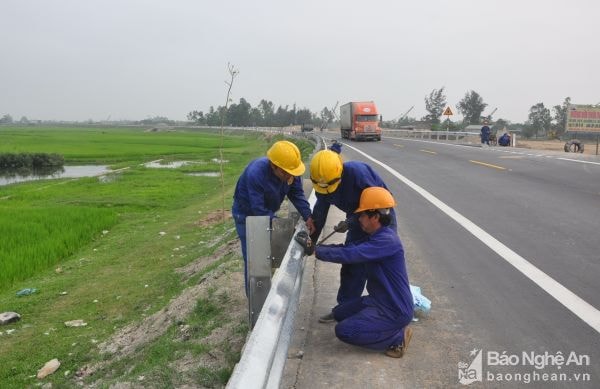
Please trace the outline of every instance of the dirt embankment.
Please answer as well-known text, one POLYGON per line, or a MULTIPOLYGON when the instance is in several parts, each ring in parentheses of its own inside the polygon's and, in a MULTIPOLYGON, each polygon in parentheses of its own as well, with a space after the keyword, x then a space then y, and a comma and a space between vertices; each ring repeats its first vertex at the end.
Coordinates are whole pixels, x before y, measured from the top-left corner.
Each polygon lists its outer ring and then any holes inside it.
MULTIPOLYGON (((150 383, 128 382, 115 376, 114 367, 121 360, 148 352, 148 347, 155 342, 173 326, 177 326, 179 335, 173 338, 172 342, 189 342, 206 347, 209 351, 195 355, 187 352, 169 362, 169 367, 177 373, 177 384, 181 387, 199 387, 197 370, 206 369, 216 371, 232 367, 228 351, 235 353, 242 349, 246 333, 238 329, 246 316, 246 297, 243 291, 243 271, 231 270, 238 266, 233 260, 222 264, 209 271, 195 283, 184 289, 181 294, 171 299, 165 307, 137 322, 131 323, 118 331, 111 337, 98 345, 98 351, 105 357, 102 361, 84 366, 75 375, 76 383, 81 385, 87 377, 94 376, 95 380, 88 387, 103 387, 108 382, 115 382, 111 387, 124 388, 161 387, 150 383), (206 337, 198 338, 194 335, 199 330, 187 324, 189 317, 200 299, 215 301, 223 307, 223 322, 206 337), (221 300, 228 302, 223 305, 221 300)), ((228 240, 223 236, 217 236, 213 242, 208 243, 209 247, 218 246, 211 255, 199 257, 185 266, 175 269, 175 272, 181 276, 181 282, 186 282, 191 278, 233 253, 241 252, 239 240, 228 240)), ((194 223, 200 227, 205 228, 222 221, 224 216, 230 222, 231 212, 218 210, 194 223)), ((144 373, 151 375, 157 373, 151 370, 144 373)))
MULTIPOLYGON (((555 151, 564 152, 564 146, 566 142, 561 140, 531 140, 517 139, 517 148, 523 148, 541 150, 548 150, 555 151)), ((596 155, 596 143, 591 141, 582 142, 584 145, 584 150, 583 154, 590 155, 596 155)))

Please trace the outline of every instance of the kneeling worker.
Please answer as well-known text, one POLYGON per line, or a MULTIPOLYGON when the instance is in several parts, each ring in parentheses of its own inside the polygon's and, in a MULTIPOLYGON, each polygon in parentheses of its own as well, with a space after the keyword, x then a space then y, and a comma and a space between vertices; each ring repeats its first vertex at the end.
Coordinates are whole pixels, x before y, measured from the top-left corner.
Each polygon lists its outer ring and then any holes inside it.
POLYGON ((358 208, 355 211, 362 229, 368 236, 365 240, 342 245, 324 245, 316 246, 315 253, 316 258, 323 261, 345 264, 364 263, 368 277, 366 287, 368 295, 342 302, 333 309, 333 316, 338 323, 335 328, 336 337, 347 343, 372 349, 384 351, 387 356, 398 358, 402 357, 411 339, 412 331, 408 326, 413 316, 413 302, 406 269, 403 247, 396 231, 390 227, 392 209, 396 204, 390 192, 383 187, 369 187, 362 191, 358 208))
MULTIPOLYGON (((315 154, 310 165, 310 173, 317 199, 312 211, 315 229, 310 238, 316 242, 319 235, 325 223, 331 204, 346 213, 347 231, 345 243, 349 244, 361 241, 369 236, 363 231, 358 221, 358 215, 354 212, 359 206, 361 193, 368 187, 380 187, 387 188, 383 180, 376 171, 364 162, 356 161, 344 162, 339 154, 330 150, 322 150, 315 154)), ((343 263, 340 270, 340 284, 337 296, 337 303, 341 304, 347 301, 356 299, 362 295, 367 278, 364 263, 343 263)), ((334 315, 330 312, 319 318, 319 322, 325 323, 334 322, 334 315)), ((390 221, 389 227, 395 230, 397 224, 394 210, 390 209, 389 217, 390 221)))

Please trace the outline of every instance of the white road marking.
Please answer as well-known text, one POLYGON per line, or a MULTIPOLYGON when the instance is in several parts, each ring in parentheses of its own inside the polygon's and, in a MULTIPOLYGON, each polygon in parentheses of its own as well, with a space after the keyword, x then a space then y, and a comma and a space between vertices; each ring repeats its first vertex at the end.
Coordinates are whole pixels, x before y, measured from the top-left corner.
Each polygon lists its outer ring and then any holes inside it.
POLYGON ((578 160, 567 158, 561 157, 557 157, 557 159, 562 160, 574 162, 585 163, 589 164, 600 165, 600 163, 596 162, 580 160, 578 160))
POLYGON ((586 323, 600 334, 600 311, 575 294, 521 256, 496 239, 484 230, 430 193, 389 166, 358 149, 348 144, 343 145, 353 150, 379 165, 422 196, 442 211, 513 266, 586 323))
MULTIPOLYGON (((532 153, 495 148, 491 150, 499 152, 515 154, 528 156, 535 157, 543 157, 547 158, 579 163, 598 165, 600 166, 600 162, 596 162, 562 157, 552 155, 536 154, 532 154, 532 153)), ((458 147, 472 148, 478 146, 472 146, 457 144, 447 143, 435 141, 431 141, 418 139, 412 139, 393 137, 386 136, 386 139, 397 139, 406 141, 410 141, 445 145, 449 146, 458 147)))

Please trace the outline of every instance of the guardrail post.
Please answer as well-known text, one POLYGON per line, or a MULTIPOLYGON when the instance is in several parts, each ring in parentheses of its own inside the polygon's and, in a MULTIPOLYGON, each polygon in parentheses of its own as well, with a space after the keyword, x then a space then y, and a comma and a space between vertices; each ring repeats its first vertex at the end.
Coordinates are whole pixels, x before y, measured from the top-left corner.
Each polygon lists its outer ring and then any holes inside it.
POLYGON ((271 237, 270 216, 248 216, 246 220, 247 256, 248 284, 249 288, 248 295, 250 328, 253 328, 268 294, 271 286, 271 265, 272 261, 271 250, 271 237))
MULTIPOLYGON (((282 260, 286 252, 294 233, 295 226, 299 219, 299 213, 295 212, 290 212, 290 218, 275 218, 272 220, 271 243, 270 242, 272 262, 271 267, 274 268, 279 268, 282 260)), ((291 203, 289 207, 292 207, 291 203)))
POLYGON ((269 216, 251 216, 246 219, 247 228, 248 276, 249 293, 248 297, 249 307, 249 317, 250 329, 254 326, 268 294, 271 284, 272 269, 279 267, 292 239, 296 225, 300 217, 299 213, 293 210, 293 205, 290 204, 289 218, 274 218, 269 222, 269 216))

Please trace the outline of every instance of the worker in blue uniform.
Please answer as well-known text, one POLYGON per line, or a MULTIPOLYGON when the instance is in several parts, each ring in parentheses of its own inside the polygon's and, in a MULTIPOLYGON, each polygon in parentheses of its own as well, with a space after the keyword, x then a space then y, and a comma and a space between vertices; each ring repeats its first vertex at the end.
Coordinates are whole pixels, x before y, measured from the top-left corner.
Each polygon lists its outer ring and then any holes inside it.
POLYGON ((338 323, 335 328, 335 334, 343 342, 385 352, 388 356, 398 358, 403 356, 412 336, 412 330, 408 326, 413 316, 413 302, 405 262, 403 246, 395 230, 389 227, 395 201, 389 191, 380 187, 371 187, 362 191, 359 205, 355 211, 362 230, 366 233, 366 238, 343 245, 318 245, 315 249, 316 258, 323 261, 345 264, 364 264, 367 276, 367 295, 344 301, 333 309, 333 315, 338 323))
POLYGON ((481 140, 482 145, 490 146, 490 140, 491 130, 489 126, 487 121, 484 121, 480 132, 481 140))
POLYGON ((331 144, 329 148, 330 150, 335 152, 339 154, 341 154, 342 144, 334 140, 332 144, 331 144))
POLYGON ((498 144, 501 146, 505 147, 509 146, 511 141, 511 137, 509 133, 507 132, 505 132, 498 140, 498 144))
MULTIPOLYGON (((312 211, 315 228, 310 237, 315 243, 325 223, 330 206, 333 205, 346 213, 347 229, 346 244, 359 241, 368 236, 360 227, 358 215, 353 212, 358 208, 361 191, 369 187, 387 187, 381 177, 366 163, 355 161, 343 162, 339 154, 330 150, 322 150, 315 154, 311 161, 310 168, 310 173, 317 199, 312 211)), ((338 304, 360 297, 363 291, 366 280, 365 266, 361 263, 346 263, 341 265, 340 276, 340 286, 338 290, 337 299, 338 304)), ((390 215, 390 226, 394 231, 397 227, 395 211, 391 208, 390 215)), ((325 323, 335 321, 331 312, 319 318, 320 322, 325 323)))
POLYGON ((232 211, 237 233, 241 242, 242 253, 244 261, 244 270, 246 290, 246 295, 248 291, 247 256, 246 239, 246 216, 268 216, 273 219, 286 196, 296 208, 305 222, 310 233, 315 229, 311 214, 310 206, 305 197, 302 185, 301 177, 305 170, 298 147, 294 143, 287 141, 277 141, 267 150, 267 156, 251 161, 239 178, 235 190, 232 211))

